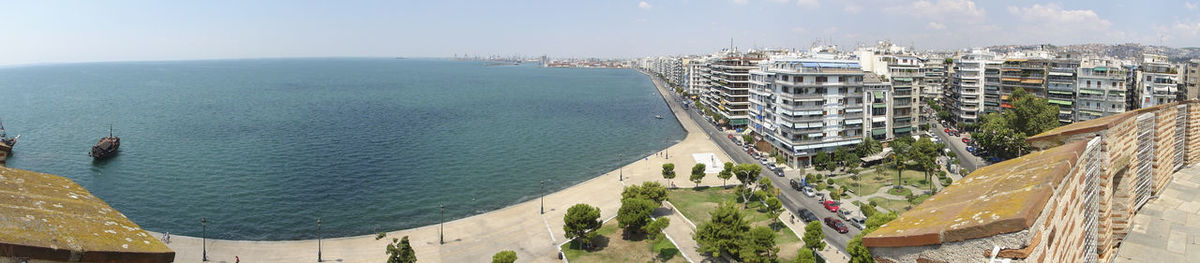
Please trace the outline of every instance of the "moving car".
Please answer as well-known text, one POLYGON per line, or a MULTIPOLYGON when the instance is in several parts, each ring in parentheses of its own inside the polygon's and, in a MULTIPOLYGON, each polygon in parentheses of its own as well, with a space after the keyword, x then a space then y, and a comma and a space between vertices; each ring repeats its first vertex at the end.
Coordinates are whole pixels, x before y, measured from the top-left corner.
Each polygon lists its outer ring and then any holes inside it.
POLYGON ((789 183, 792 188, 798 191, 802 191, 802 185, 795 179, 789 179, 789 183))
POLYGON ((800 190, 804 193, 805 196, 811 197, 815 197, 815 190, 811 187, 802 187, 804 188, 800 190))
POLYGON ((828 210, 835 213, 838 212, 841 203, 833 200, 827 200, 823 202, 822 201, 822 205, 828 210))
POLYGON ((844 223, 840 220, 832 217, 825 217, 824 220, 825 224, 840 233, 847 233, 848 229, 844 223))
POLYGON ((798 215, 805 223, 815 221, 819 220, 818 219, 815 215, 815 214, 808 210, 803 208, 798 211, 798 215))

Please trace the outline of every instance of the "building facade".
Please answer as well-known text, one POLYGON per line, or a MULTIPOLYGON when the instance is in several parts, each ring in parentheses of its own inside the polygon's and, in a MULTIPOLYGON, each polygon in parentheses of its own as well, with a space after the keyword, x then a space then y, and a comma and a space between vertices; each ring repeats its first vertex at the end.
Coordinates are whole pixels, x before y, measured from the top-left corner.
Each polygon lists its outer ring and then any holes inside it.
POLYGON ((1176 68, 1168 62, 1166 56, 1151 54, 1144 54, 1141 59, 1139 64, 1131 74, 1132 80, 1126 80, 1132 84, 1128 93, 1134 95, 1136 100, 1134 107, 1139 108, 1143 108, 1170 103, 1176 101, 1178 89, 1178 72, 1176 68))
POLYGON ((1082 60, 1077 72, 1076 88, 1075 92, 1078 96, 1076 102, 1077 110, 1075 116, 1075 121, 1085 121, 1120 113, 1126 111, 1126 94, 1127 62, 1110 58, 1089 57, 1082 60))

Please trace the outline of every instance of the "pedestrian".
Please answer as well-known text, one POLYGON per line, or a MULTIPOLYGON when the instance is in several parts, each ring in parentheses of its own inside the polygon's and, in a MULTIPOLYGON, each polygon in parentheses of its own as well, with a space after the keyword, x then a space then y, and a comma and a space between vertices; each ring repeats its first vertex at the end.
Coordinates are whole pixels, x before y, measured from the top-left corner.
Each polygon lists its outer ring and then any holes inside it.
POLYGON ((240 257, 236 256, 235 257, 235 263, 240 263, 240 257))

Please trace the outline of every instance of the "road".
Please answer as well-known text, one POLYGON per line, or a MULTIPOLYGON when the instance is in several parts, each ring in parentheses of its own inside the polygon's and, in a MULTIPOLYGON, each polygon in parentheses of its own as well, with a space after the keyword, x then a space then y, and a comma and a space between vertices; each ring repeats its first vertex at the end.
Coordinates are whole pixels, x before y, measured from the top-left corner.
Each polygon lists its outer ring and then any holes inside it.
MULTIPOLYGON (((791 188, 787 177, 779 177, 763 166, 764 173, 759 176, 770 178, 776 188, 780 189, 781 193, 779 197, 783 206, 795 216, 801 208, 810 210, 821 219, 828 217, 838 217, 833 213, 828 211, 814 198, 807 197, 802 193, 791 188)), ((686 110, 689 117, 697 122, 704 130, 706 135, 713 141, 737 163, 753 163, 762 166, 760 162, 747 153, 744 149, 730 140, 727 135, 705 119, 693 106, 686 110)), ((823 230, 826 236, 825 241, 846 255, 845 246, 852 237, 860 232, 858 228, 848 225, 849 232, 845 234, 840 234, 822 222, 823 230)), ((672 93, 672 101, 682 99, 672 93)), ((652 77, 656 83, 660 80, 656 77, 652 77)), ((796 233, 802 236, 804 233, 796 233)))
POLYGON ((934 127, 930 130, 933 130, 934 134, 947 144, 956 155, 962 166, 970 172, 987 165, 987 164, 982 158, 974 156, 970 152, 966 151, 966 145, 961 141, 962 137, 957 137, 949 135, 944 132, 945 127, 942 125, 933 125, 934 127))

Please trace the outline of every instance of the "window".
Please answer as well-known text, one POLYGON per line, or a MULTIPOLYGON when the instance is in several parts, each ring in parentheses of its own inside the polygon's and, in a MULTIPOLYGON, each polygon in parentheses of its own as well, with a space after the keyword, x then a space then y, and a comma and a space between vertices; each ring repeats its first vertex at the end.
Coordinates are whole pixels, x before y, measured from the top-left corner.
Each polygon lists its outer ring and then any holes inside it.
POLYGON ((804 77, 802 76, 800 76, 794 81, 798 82, 802 82, 804 81, 804 77))
POLYGON ((1091 87, 1091 83, 1092 84, 1090 80, 1088 81, 1087 82, 1087 87, 1091 87))
POLYGON ((827 82, 827 77, 821 76, 815 78, 817 83, 822 83, 827 82))

